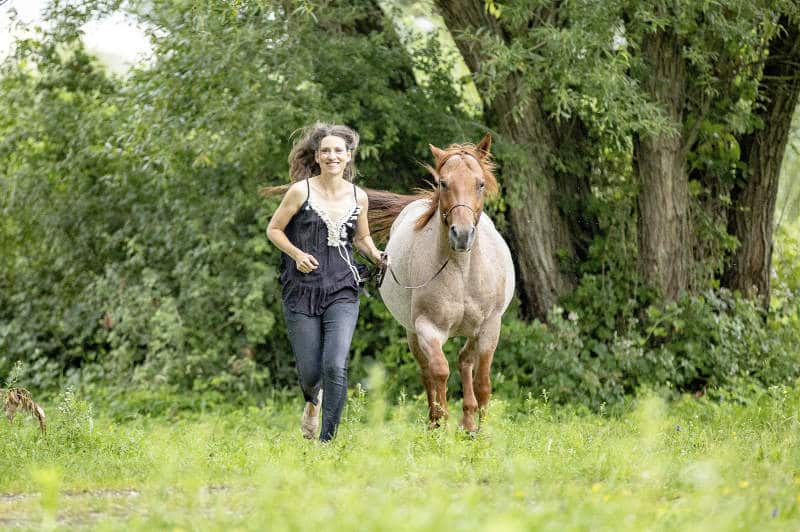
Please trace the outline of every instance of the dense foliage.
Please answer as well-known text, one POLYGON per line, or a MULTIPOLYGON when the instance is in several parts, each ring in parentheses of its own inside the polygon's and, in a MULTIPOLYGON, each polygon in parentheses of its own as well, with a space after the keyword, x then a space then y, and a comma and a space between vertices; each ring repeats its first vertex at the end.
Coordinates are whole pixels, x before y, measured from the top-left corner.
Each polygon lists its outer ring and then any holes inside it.
MULTIPOLYGON (((112 2, 52 2, 49 13, 53 26, 19 42, 15 53, 2 64, 0 86, 0 376, 7 374, 17 360, 26 363, 20 383, 44 391, 66 382, 82 386, 109 385, 121 394, 160 387, 221 397, 256 396, 295 383, 292 356, 282 325, 277 278, 278 253, 266 240, 263 229, 277 201, 258 198, 258 186, 285 182, 291 131, 318 119, 356 126, 363 139, 357 162, 363 185, 405 191, 424 183, 425 173, 416 161, 428 161, 427 145, 478 139, 483 130, 480 118, 465 114, 447 64, 429 60, 441 52, 435 39, 408 54, 379 8, 353 0, 315 9, 305 2, 249 1, 245 2, 149 2, 131 7, 149 31, 155 58, 123 78, 111 76, 84 50, 79 39, 81 24, 98 13, 119 8, 112 2), (414 70, 425 72, 424 83, 415 80, 414 70)), ((800 333, 798 243, 788 230, 776 260, 778 285, 770 312, 709 283, 695 294, 665 305, 657 292, 642 288, 636 268, 636 187, 629 178, 630 146, 619 131, 650 124, 645 102, 638 115, 619 101, 602 102, 605 109, 593 126, 594 212, 600 229, 591 240, 573 292, 551 311, 547 325, 509 315, 495 360, 497 391, 510 394, 544 393, 560 401, 577 400, 593 406, 618 401, 644 384, 694 390, 746 380, 762 384, 789 381, 800 373, 800 356, 792 346, 800 333)), ((402 332, 377 297, 365 297, 353 349, 352 378, 360 380, 374 361, 387 366, 393 391, 419 392, 420 384, 402 332)), ((573 90, 548 102, 554 112, 590 113, 600 103, 573 90)), ((503 228, 509 203, 527 200, 510 194, 489 206, 503 228)), ((727 152, 709 140, 713 152, 696 164, 723 164, 727 152)), ((588 85, 607 71, 592 62, 588 85)), ((513 160, 514 146, 500 143, 498 153, 513 160)), ((619 81, 637 103, 637 85, 619 81)), ((568 87, 570 82, 553 78, 553 87, 568 87)), ((537 76, 556 76, 544 66, 537 76)))

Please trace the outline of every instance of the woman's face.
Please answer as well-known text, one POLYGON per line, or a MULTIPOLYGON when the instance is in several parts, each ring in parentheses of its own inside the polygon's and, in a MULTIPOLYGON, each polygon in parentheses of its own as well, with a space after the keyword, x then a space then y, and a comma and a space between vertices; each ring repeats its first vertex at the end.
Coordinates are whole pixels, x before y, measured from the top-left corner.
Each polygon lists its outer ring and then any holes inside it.
POLYGON ((351 152, 348 150, 344 139, 335 135, 330 135, 325 137, 321 140, 319 148, 316 153, 315 158, 320 167, 322 175, 342 175, 351 158, 351 152))

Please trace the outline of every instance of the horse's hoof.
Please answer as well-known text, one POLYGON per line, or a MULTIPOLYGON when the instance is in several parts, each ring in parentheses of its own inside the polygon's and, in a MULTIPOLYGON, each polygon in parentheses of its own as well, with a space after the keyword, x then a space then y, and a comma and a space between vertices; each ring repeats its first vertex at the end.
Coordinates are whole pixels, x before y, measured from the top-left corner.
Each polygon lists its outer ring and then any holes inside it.
POLYGON ((443 427, 447 425, 447 416, 442 416, 436 419, 429 419, 428 428, 431 429, 438 429, 443 427))
POLYGON ((468 425, 466 425, 462 423, 458 427, 466 433, 476 433, 478 430, 475 426, 474 424, 468 425))

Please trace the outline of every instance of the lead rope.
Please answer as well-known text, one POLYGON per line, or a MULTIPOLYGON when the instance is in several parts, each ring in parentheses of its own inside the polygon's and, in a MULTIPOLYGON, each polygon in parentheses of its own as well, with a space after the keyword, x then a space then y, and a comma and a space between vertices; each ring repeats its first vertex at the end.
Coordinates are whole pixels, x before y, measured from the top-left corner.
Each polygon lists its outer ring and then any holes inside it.
MULTIPOLYGON (((345 245, 340 242, 340 244, 338 247, 340 256, 344 259, 353 275, 357 285, 360 285, 362 281, 361 277, 357 269, 351 262, 347 253, 342 254, 342 248, 345 245)), ((360 212, 360 207, 358 204, 356 188, 355 183, 353 183, 353 192, 354 196, 353 199, 356 206, 354 212, 357 217, 360 212)), ((348 219, 348 220, 353 216, 352 213, 348 219)), ((346 220, 345 224, 350 225, 346 220)), ((342 224, 342 228, 340 231, 345 227, 342 224)))
POLYGON ((385 270, 381 273, 378 280, 378 284, 379 288, 382 286, 385 275, 385 271, 388 270, 394 280, 401 288, 408 289, 416 289, 421 288, 425 286, 432 281, 442 272, 449 262, 450 258, 449 256, 437 271, 432 278, 425 282, 419 285, 413 286, 405 285, 400 282, 397 278, 391 266, 387 266, 385 270))
POLYGON ((351 262, 347 254, 342 252, 342 248, 344 248, 344 244, 339 244, 341 245, 336 246, 338 251, 341 258, 345 261, 354 277, 357 284, 360 284, 362 280, 358 271, 355 267, 351 262))
MULTIPOLYGON (((357 269, 351 262, 347 253, 342 254, 342 248, 345 245, 340 242, 338 248, 340 256, 344 259, 353 275, 357 285, 360 285, 362 281, 361 277, 357 269)), ((358 203, 356 187, 355 183, 353 183, 353 200, 355 204, 355 208, 354 212, 357 217, 360 212, 360 207, 358 203)), ((344 227, 344 223, 340 229, 341 232, 344 227)), ((352 213, 348 219, 349 220, 353 215, 352 213)), ((346 220, 345 224, 350 225, 346 220)))

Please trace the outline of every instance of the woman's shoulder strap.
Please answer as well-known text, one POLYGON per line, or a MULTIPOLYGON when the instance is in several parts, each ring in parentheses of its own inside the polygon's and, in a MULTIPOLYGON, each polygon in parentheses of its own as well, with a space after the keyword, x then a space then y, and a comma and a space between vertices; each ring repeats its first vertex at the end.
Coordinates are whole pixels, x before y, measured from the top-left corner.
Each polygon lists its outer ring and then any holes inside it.
POLYGON ((310 198, 310 182, 308 177, 305 178, 305 179, 307 187, 307 196, 306 200, 307 202, 310 198))

